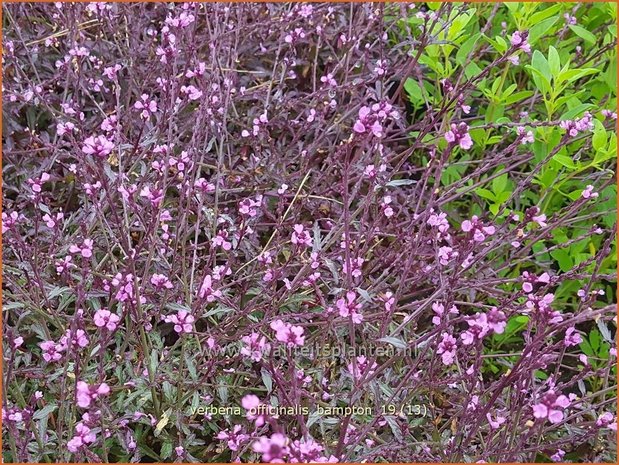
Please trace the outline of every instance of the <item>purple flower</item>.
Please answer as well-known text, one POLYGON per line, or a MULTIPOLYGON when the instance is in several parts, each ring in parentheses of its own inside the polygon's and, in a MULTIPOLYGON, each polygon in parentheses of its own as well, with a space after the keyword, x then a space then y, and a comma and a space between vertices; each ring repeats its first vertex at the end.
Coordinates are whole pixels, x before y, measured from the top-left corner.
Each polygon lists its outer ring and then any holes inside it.
POLYGON ((570 405, 569 399, 563 395, 557 395, 552 389, 545 394, 540 402, 532 406, 534 417, 538 419, 548 419, 553 425, 563 420, 564 416, 563 410, 570 405))
POLYGON ((121 318, 117 315, 104 308, 97 310, 94 316, 94 322, 97 327, 101 328, 105 327, 110 332, 115 330, 120 319, 121 318))
POLYGON ((457 124, 453 123, 452 122, 450 130, 446 132, 444 136, 446 141, 454 145, 459 145, 462 149, 467 150, 473 146, 473 142, 468 131, 469 127, 466 123, 461 123, 457 124))
POLYGON ((293 226, 294 231, 291 237, 291 242, 296 245, 300 247, 300 246, 311 247, 312 245, 312 239, 309 233, 305 230, 303 225, 297 224, 293 226))
POLYGON ((110 391, 110 387, 106 383, 102 383, 98 385, 89 385, 83 381, 78 381, 76 387, 76 402, 79 407, 84 408, 88 408, 92 402, 96 399, 101 396, 105 396, 109 395, 110 391))
POLYGON ((582 342, 582 338, 579 333, 578 333, 574 327, 569 327, 566 331, 564 340, 564 344, 566 347, 575 346, 581 343, 582 342))
POLYGON ((174 324, 174 331, 180 334, 187 333, 191 333, 193 329, 193 323, 195 322, 195 318, 188 312, 184 310, 180 310, 176 315, 165 316, 164 319, 165 322, 174 324))
POLYGON ((437 350, 437 354, 442 356, 442 363, 445 365, 451 365, 454 361, 456 353, 457 347, 457 342, 455 338, 451 335, 447 333, 442 333, 441 338, 442 338, 437 350))
POLYGON ((92 136, 86 139, 82 148, 82 152, 88 155, 92 155, 96 156, 100 158, 104 158, 108 156, 114 148, 114 144, 105 137, 106 136, 101 135, 99 136, 92 136))
POLYGON ((521 32, 516 30, 512 35, 510 41, 512 46, 515 46, 522 50, 526 53, 530 53, 531 51, 530 45, 527 41, 528 35, 528 31, 521 32))
POLYGON ((276 339, 281 342, 286 343, 289 347, 298 346, 303 346, 304 342, 304 329, 299 326, 294 326, 288 323, 285 323, 281 320, 278 320, 271 322, 270 326, 276 333, 276 339))
POLYGON ((284 459, 289 453, 288 442, 289 444, 289 439, 281 433, 275 433, 270 437, 262 437, 252 444, 253 451, 262 455, 262 459, 264 462, 283 463, 284 459))
POLYGON ((339 312, 339 316, 346 318, 350 316, 352 319, 353 323, 358 324, 363 321, 363 316, 360 311, 362 305, 356 301, 357 296, 354 291, 348 291, 345 298, 341 298, 336 301, 336 306, 339 312))

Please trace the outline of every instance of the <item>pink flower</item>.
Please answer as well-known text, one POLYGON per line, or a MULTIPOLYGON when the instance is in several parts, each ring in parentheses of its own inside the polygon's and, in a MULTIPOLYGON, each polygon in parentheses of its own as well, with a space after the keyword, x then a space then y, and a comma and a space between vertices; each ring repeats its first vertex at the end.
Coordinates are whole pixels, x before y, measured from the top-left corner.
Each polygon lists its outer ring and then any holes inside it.
POLYGON ((15 211, 14 211, 9 214, 2 212, 2 234, 3 234, 10 230, 13 226, 17 224, 22 217, 15 211))
POLYGON ((81 422, 77 422, 75 429, 75 434, 73 438, 67 442, 67 448, 70 452, 75 453, 82 447, 88 444, 93 443, 96 439, 96 435, 90 431, 92 430, 81 422))
POLYGON ((134 104, 134 108, 138 110, 142 110, 141 113, 141 118, 146 119, 150 117, 150 115, 157 112, 157 102, 154 100, 149 100, 150 97, 146 94, 142 94, 141 99, 134 104))
POLYGON ((571 327, 566 330, 564 341, 564 344, 566 347, 575 346, 581 343, 582 342, 582 338, 579 333, 577 333, 575 327, 571 327))
POLYGON ((382 298, 384 302, 384 306, 386 311, 389 312, 391 311, 395 303, 395 298, 392 291, 387 291, 382 298))
POLYGON ((526 271, 524 271, 522 276, 524 281, 522 288, 526 293, 530 293, 534 290, 533 284, 537 283, 550 284, 550 276, 545 272, 538 277, 535 275, 526 271))
POLYGON ((82 408, 88 408, 92 402, 100 396, 107 396, 110 392, 110 388, 106 383, 102 383, 98 385, 89 385, 83 381, 78 381, 76 387, 76 401, 78 406, 82 408))
POLYGON ((516 130, 518 135, 518 139, 520 140, 520 144, 524 145, 528 143, 533 143, 534 141, 534 136, 532 131, 528 131, 523 127, 519 126, 516 130))
POLYGON ((188 312, 184 310, 180 310, 176 315, 172 315, 164 317, 165 322, 174 324, 174 331, 180 334, 187 333, 191 333, 193 329, 193 323, 195 322, 195 318, 188 312))
POLYGON ((199 296, 202 300, 206 298, 207 302, 212 302, 221 297, 222 295, 221 290, 214 290, 212 286, 213 282, 211 275, 206 275, 203 281, 199 291, 199 296))
POLYGON ((528 31, 521 32, 516 30, 512 35, 510 41, 512 46, 515 46, 522 50, 526 53, 530 53, 531 51, 530 45, 527 41, 528 35, 528 31))
POLYGON ((181 92, 187 95, 189 99, 193 101, 201 98, 203 94, 203 92, 199 90, 199 89, 192 85, 188 86, 182 86, 181 88, 181 92))
POLYGON ((55 218, 53 215, 45 214, 42 219, 46 222, 46 226, 50 228, 54 228, 56 226, 57 222, 61 221, 64 217, 64 213, 60 212, 55 215, 55 218))
POLYGON ((473 142, 468 131, 469 127, 466 123, 461 123, 457 124, 453 123, 451 125, 451 129, 444 134, 445 140, 451 144, 458 145, 463 149, 466 150, 470 149, 473 145, 473 142))
POLYGON ((27 181, 31 186, 32 191, 36 193, 37 194, 41 193, 42 189, 42 185, 50 179, 51 177, 48 173, 44 172, 37 180, 29 179, 27 181))
POLYGON ((336 306, 339 312, 339 316, 346 318, 351 316, 353 323, 360 324, 363 320, 363 316, 360 312, 362 305, 356 302, 357 297, 354 291, 348 291, 345 298, 341 298, 336 301, 336 306))
POLYGON ((62 352, 66 349, 61 345, 57 344, 53 341, 50 340, 39 343, 39 345, 42 350, 42 355, 43 359, 47 362, 54 361, 59 361, 62 357, 62 352))
POLYGON ((116 329, 117 325, 121 318, 117 315, 104 308, 101 309, 97 310, 94 316, 94 322, 97 327, 101 328, 105 327, 108 331, 113 331, 116 329))
POLYGON ((71 245, 69 249, 70 253, 75 254, 80 253, 84 258, 88 258, 92 257, 93 243, 93 239, 85 238, 81 246, 75 245, 71 245))
POLYGON ((462 232, 472 233, 472 237, 475 242, 483 242, 487 236, 493 235, 496 231, 495 227, 491 225, 486 227, 479 218, 475 215, 469 220, 464 220, 461 225, 462 232))
POLYGON ((507 319, 504 313, 496 308, 497 307, 492 307, 487 316, 487 320, 488 326, 494 333, 498 334, 502 334, 507 324, 507 319))
POLYGON ((164 198, 164 194, 163 190, 153 188, 152 190, 149 185, 145 185, 140 192, 140 196, 148 199, 153 207, 157 208, 160 204, 164 198))
POLYGON ((264 425, 266 421, 266 414, 260 412, 259 414, 260 407, 262 404, 257 396, 252 394, 248 394, 242 398, 241 403, 242 407, 246 410, 246 418, 251 421, 254 421, 256 427, 258 428, 264 425))
POLYGON ((394 211, 393 209, 390 205, 392 201, 392 200, 391 196, 384 196, 382 202, 381 201, 381 206, 383 210, 383 214, 388 218, 389 218, 394 215, 394 211))
POLYGON ((475 340, 480 340, 487 335, 490 330, 487 319, 487 315, 483 313, 480 313, 476 315, 471 317, 467 317, 466 321, 469 327, 466 331, 461 334, 461 337, 464 345, 469 345, 473 344, 475 340))
POLYGON ((549 390, 543 397, 541 402, 532 406, 534 417, 538 419, 544 419, 546 418, 553 424, 559 423, 564 417, 563 410, 570 405, 569 399, 563 395, 557 395, 553 390, 549 390))
POLYGON ((113 142, 108 140, 105 136, 101 135, 96 137, 92 136, 86 139, 82 148, 82 152, 88 155, 92 155, 96 156, 100 158, 104 158, 108 156, 112 151, 114 147, 113 142))
POLYGON ((297 224, 293 226, 294 231, 291 237, 291 242, 298 246, 312 247, 312 240, 308 232, 304 230, 304 226, 300 224, 297 224))
POLYGON ((245 345, 241 349, 241 354, 249 357, 256 362, 259 362, 262 358, 265 352, 266 352, 270 349, 270 345, 266 342, 266 338, 257 333, 253 333, 249 336, 245 336, 241 338, 242 341, 245 345))
POLYGON ((286 343, 287 346, 291 347, 296 345, 299 346, 303 346, 304 342, 304 329, 299 326, 294 326, 288 323, 285 323, 281 320, 277 320, 270 323, 270 327, 276 332, 276 339, 281 342, 286 343))
POLYGON ((376 362, 374 362, 370 366, 369 360, 364 356, 357 356, 356 359, 356 364, 351 362, 347 365, 347 369, 355 380, 359 380, 370 377, 376 371, 374 371, 378 366, 376 362))
POLYGON ((450 261, 459 255, 459 253, 455 251, 452 247, 446 246, 440 246, 438 252, 439 263, 442 265, 448 265, 450 261))
POLYGON ((560 449, 559 449, 550 457, 552 461, 557 462, 562 462, 566 452, 564 450, 560 449))
POLYGON ((427 220, 427 224, 438 229, 440 233, 446 233, 449 228, 449 224, 447 220, 447 216, 445 212, 435 213, 432 208, 430 211, 431 213, 427 220))
POLYGON ((274 433, 270 438, 264 437, 259 438, 252 446, 253 451, 262 455, 262 459, 264 462, 279 463, 283 463, 285 458, 289 453, 288 442, 289 444, 289 439, 281 433, 274 433))
POLYGON ((592 198, 596 198, 600 195, 599 194, 595 192, 593 192, 594 186, 590 185, 587 185, 585 189, 583 191, 581 195, 582 197, 586 199, 592 198))
POLYGON ((361 107, 358 114, 358 117, 353 126, 353 131, 359 134, 370 134, 377 138, 382 138, 384 135, 384 125, 387 124, 390 118, 396 119, 399 118, 398 111, 394 110, 391 104, 385 101, 374 104, 370 107, 366 106, 361 107))
POLYGON ((589 112, 585 112, 582 118, 575 120, 565 120, 560 122, 560 127, 566 131, 570 136, 575 137, 579 132, 590 131, 594 129, 593 116, 589 112))
POLYGON ((442 356, 442 363, 445 365, 451 365, 454 361, 456 353, 457 347, 457 342, 455 338, 451 335, 447 333, 442 333, 441 338, 442 338, 437 350, 437 354, 442 356))
POLYGON ((241 432, 243 428, 241 425, 235 425, 232 431, 226 430, 228 429, 222 431, 217 434, 217 439, 223 440, 227 441, 228 448, 232 451, 237 451, 242 443, 249 439, 249 436, 241 432))
POLYGON ((154 274, 151 278, 150 282, 155 288, 159 289, 159 290, 164 288, 168 289, 172 289, 173 288, 173 284, 171 282, 168 278, 168 277, 162 274, 154 274))
POLYGON ((227 239, 229 235, 228 231, 222 230, 220 231, 219 231, 216 237, 212 239, 213 246, 220 247, 227 251, 232 249, 232 243, 227 240, 227 239))
POLYGON ((611 412, 606 412, 600 415, 596 421, 596 426, 603 428, 608 428, 616 432, 617 430, 617 423, 615 418, 611 412))
POLYGON ((506 418, 501 416, 497 415, 495 419, 493 420, 489 412, 488 414, 487 412, 486 417, 492 429, 496 429, 506 422, 506 418))
POLYGON ((331 73, 328 73, 320 78, 320 81, 325 84, 332 87, 338 86, 336 81, 331 73))

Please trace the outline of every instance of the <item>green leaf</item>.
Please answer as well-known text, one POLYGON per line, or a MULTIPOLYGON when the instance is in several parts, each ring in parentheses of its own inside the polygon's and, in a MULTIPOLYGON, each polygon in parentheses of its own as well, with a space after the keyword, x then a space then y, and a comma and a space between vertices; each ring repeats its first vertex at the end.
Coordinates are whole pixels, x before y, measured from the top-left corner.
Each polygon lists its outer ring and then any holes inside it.
POLYGON ((563 249, 556 249, 549 254, 556 260, 560 267, 561 271, 566 272, 570 271, 574 265, 571 255, 567 251, 563 249))
POLYGON ((579 346, 583 353, 589 357, 591 357, 595 356, 595 353, 592 348, 588 341, 585 338, 580 344, 579 346))
POLYGON ((476 33, 464 42, 460 47, 456 55, 456 63, 463 66, 469 54, 474 48, 481 35, 480 33, 476 33))
POLYGON ((564 121, 574 119, 583 115, 585 111, 593 107, 593 104, 581 104, 569 110, 561 116, 560 120, 564 121))
POLYGON ((559 74, 561 70, 561 66, 560 59, 559 55, 555 47, 549 46, 548 63, 551 75, 556 79, 559 74))
POLYGON ((531 65, 527 65, 524 67, 532 72, 532 77, 536 88, 545 94, 549 94, 551 89, 550 83, 548 79, 544 75, 542 72, 531 65))
POLYGON ((572 69, 560 72, 557 78, 558 82, 566 81, 570 83, 575 81, 585 76, 597 73, 600 71, 598 69, 590 68, 585 68, 583 69, 572 69))
POLYGON ((515 93, 504 99, 503 98, 503 102, 507 105, 515 103, 520 101, 530 96, 535 92, 532 91, 521 91, 515 93))
POLYGON ((587 42, 591 44, 595 44, 596 42, 596 38, 594 34, 588 31, 584 28, 580 26, 576 25, 569 25, 569 28, 578 36, 587 42))
POLYGON ((404 88, 408 95, 412 103, 423 101, 423 94, 421 89, 417 82, 413 78, 409 78, 405 81, 404 88))
POLYGON ((543 10, 532 15, 529 19, 529 24, 535 25, 551 16, 560 11, 564 7, 560 4, 556 4, 543 10))
POLYGON ((486 189, 482 188, 475 189, 475 193, 481 197, 491 201, 494 202, 496 201, 496 198, 494 194, 490 191, 486 189))
POLYGON ((541 72, 544 77, 550 82, 552 78, 552 74, 548 60, 544 56, 539 50, 535 50, 533 53, 531 62, 533 67, 537 70, 541 72))
POLYGON ((577 168, 572 159, 572 158, 566 155, 558 154, 557 154, 553 156, 553 160, 570 169, 575 169, 577 168))
POLYGON ((492 184, 492 189, 495 194, 496 195, 502 192, 506 189, 508 182, 508 177, 507 173, 505 173, 493 179, 492 184))
POLYGON ((529 31, 528 42, 533 45, 545 34, 552 34, 551 30, 552 26, 556 23, 559 18, 558 15, 542 21, 532 26, 529 31))
POLYGON ((161 447, 160 457, 163 461, 164 460, 168 458, 172 455, 173 447, 174 447, 171 441, 166 440, 161 447))
POLYGON ((598 120, 594 120, 595 127, 592 139, 592 145, 595 150, 599 150, 606 147, 607 141, 607 136, 606 131, 602 123, 598 120))
POLYGON ((593 328, 589 334, 589 342, 593 351, 597 354, 599 350, 601 341, 601 336, 598 330, 593 328))

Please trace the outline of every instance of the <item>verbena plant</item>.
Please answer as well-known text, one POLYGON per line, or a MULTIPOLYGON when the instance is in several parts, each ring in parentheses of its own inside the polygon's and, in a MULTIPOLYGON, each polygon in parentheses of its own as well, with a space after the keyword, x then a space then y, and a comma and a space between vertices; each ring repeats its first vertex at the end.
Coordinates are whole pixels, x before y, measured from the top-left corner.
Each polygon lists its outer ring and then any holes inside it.
POLYGON ((31 3, 3 5, 3 453, 5 462, 144 461, 270 462, 615 461, 616 433, 616 5, 610 3, 276 4, 31 3))

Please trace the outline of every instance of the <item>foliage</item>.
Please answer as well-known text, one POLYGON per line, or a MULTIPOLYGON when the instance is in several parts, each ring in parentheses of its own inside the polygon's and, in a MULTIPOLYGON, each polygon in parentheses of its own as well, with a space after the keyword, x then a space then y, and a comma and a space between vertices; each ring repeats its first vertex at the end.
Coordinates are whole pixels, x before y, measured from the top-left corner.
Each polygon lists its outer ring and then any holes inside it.
POLYGON ((616 7, 615 3, 252 4, 72 3, 3 5, 3 453, 5 462, 175 462, 339 462, 616 461, 616 7))

